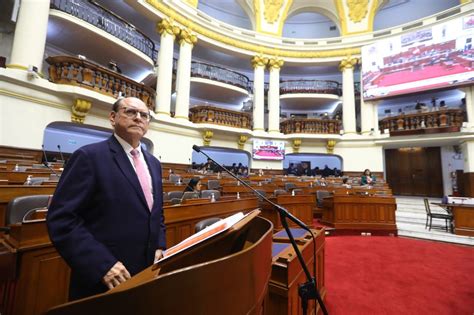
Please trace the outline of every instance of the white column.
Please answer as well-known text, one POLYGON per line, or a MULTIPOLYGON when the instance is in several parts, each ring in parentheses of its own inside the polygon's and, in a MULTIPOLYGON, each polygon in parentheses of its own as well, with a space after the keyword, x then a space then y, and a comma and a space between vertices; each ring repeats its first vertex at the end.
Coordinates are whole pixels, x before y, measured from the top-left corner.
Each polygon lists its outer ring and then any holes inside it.
POLYGON ((15 68, 27 70, 30 65, 37 67, 38 71, 41 71, 43 63, 47 32, 50 3, 50 0, 22 0, 20 5, 18 17, 16 25, 11 55, 10 62, 7 66, 9 68, 15 68))
POLYGON ((353 72, 354 66, 357 62, 357 59, 349 57, 341 61, 340 66, 340 70, 342 71, 343 79, 343 125, 344 133, 356 133, 356 121, 355 104, 354 87, 354 83, 353 72))
POLYGON ((361 105, 360 103, 361 111, 361 134, 370 134, 371 130, 371 128, 373 128, 373 107, 371 102, 365 102, 361 94, 361 105))
POLYGON ((258 131, 264 131, 264 72, 268 59, 261 56, 254 56, 252 59, 252 65, 254 68, 254 86, 253 90, 254 95, 253 106, 254 106, 253 113, 253 130, 258 131))
POLYGON ((462 89, 465 92, 466 108, 465 108, 467 115, 468 130, 473 130, 474 128, 474 89, 473 85, 462 89))
POLYGON ((280 129, 279 125, 280 119, 280 70, 284 63, 284 61, 277 58, 273 58, 268 61, 269 73, 270 71, 269 85, 268 100, 269 116, 268 123, 269 121, 268 130, 271 133, 280 133, 280 129))
POLYGON ((177 70, 176 94, 176 101, 175 118, 187 120, 189 119, 190 86, 191 71, 192 50, 197 41, 197 37, 187 29, 183 29, 179 35, 180 51, 177 70))
POLYGON ((376 135, 380 135, 379 124, 378 107, 378 103, 379 105, 380 101, 372 101, 372 119, 373 123, 372 125, 374 130, 374 134, 376 135))
POLYGON ((157 94, 156 103, 157 101, 156 112, 159 115, 170 116, 171 93, 172 81, 173 53, 173 48, 175 36, 179 34, 180 29, 168 20, 162 20, 157 26, 157 30, 161 34, 160 41, 160 47, 158 57, 158 64, 157 94))

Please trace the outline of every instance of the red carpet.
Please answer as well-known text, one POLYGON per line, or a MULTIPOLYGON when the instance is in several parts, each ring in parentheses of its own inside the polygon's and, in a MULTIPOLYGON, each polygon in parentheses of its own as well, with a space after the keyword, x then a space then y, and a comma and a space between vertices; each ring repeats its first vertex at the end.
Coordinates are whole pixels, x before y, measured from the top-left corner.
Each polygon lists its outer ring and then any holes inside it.
POLYGON ((342 314, 462 314, 470 315, 474 314, 474 248, 437 242, 394 237, 335 236, 326 238, 326 305, 331 315, 342 314))

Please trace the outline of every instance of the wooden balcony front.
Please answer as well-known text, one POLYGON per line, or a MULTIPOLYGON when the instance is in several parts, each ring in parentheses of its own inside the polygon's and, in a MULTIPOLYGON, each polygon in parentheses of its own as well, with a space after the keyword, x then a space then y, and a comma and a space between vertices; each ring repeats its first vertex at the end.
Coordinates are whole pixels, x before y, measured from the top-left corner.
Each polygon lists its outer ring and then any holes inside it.
POLYGON ((330 119, 318 119, 296 118, 291 118, 280 122, 280 128, 281 132, 285 134, 303 133, 312 134, 339 134, 342 125, 340 120, 330 119))
POLYGON ((213 124, 231 127, 247 129, 251 129, 251 115, 247 113, 225 109, 209 106, 203 105, 205 106, 197 106, 190 108, 190 120, 194 123, 202 123, 213 124))
POLYGON ((453 132, 459 132, 463 122, 463 118, 464 112, 460 109, 441 109, 434 111, 410 113, 385 118, 379 121, 379 127, 382 133, 387 129, 389 130, 391 136, 438 133, 453 132))
POLYGON ((46 59, 49 65, 49 80, 54 83, 78 86, 93 90, 99 93, 117 98, 120 92, 122 97, 136 97, 140 99, 152 110, 155 105, 155 90, 107 68, 99 65, 87 60, 69 56, 54 56, 46 59))

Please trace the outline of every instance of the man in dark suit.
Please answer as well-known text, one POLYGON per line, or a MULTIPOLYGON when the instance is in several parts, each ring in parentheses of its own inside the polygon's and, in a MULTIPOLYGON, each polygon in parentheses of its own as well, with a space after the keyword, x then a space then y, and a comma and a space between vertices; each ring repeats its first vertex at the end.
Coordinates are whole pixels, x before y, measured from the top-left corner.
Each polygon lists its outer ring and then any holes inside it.
POLYGON ((69 295, 72 300, 100 293, 117 286, 162 257, 162 250, 166 247, 164 219, 162 205, 162 178, 160 162, 152 155, 141 149, 140 141, 148 130, 150 118, 150 111, 143 102, 136 98, 123 98, 115 103, 109 118, 115 134, 105 141, 82 147, 71 156, 58 184, 48 212, 47 221, 50 238, 58 251, 72 269, 69 295))

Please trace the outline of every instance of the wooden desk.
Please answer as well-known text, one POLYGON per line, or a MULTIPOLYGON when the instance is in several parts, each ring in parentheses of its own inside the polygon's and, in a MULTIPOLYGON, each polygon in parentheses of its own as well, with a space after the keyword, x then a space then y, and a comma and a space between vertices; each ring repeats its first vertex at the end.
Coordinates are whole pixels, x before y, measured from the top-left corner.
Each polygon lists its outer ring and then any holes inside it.
POLYGON ((323 215, 322 222, 330 226, 336 228, 337 231, 344 231, 369 232, 377 234, 397 234, 397 229, 395 220, 396 202, 394 196, 348 195, 337 195, 324 198, 323 205, 323 215))
MULTIPOLYGON (((315 195, 305 194, 300 194, 295 196, 289 195, 278 195, 275 199, 275 197, 270 198, 271 200, 287 209, 291 213, 302 221, 307 225, 311 227, 313 222, 313 209, 315 206, 315 195)), ((280 230, 283 228, 281 224, 280 218, 277 210, 276 210, 269 204, 266 201, 263 205, 262 213, 261 215, 271 221, 274 225, 274 230, 280 230)), ((289 220, 288 221, 290 227, 297 227, 297 225, 289 220)))
POLYGON ((470 236, 474 236, 474 205, 460 204, 452 204, 432 203, 442 207, 453 214, 454 220, 454 234, 459 235, 470 236))
POLYGON ((34 186, 12 185, 6 185, 4 186, 0 186, 0 226, 5 226, 5 217, 6 209, 8 202, 15 198, 20 196, 35 195, 42 195, 40 194, 48 195, 52 195, 57 187, 53 186, 34 186))
POLYGON ((0 245, 3 249, 0 253, 0 266, 6 266, 0 270, 0 313, 7 315, 19 315, 42 314, 51 307, 67 301, 70 271, 66 264, 53 247, 49 239, 45 221, 11 225, 11 233, 0 240, 0 245))
MULTIPOLYGON (((273 236, 272 265, 272 274, 270 279, 267 309, 264 314, 273 315, 297 315, 302 314, 301 303, 298 293, 298 288, 299 284, 306 282, 306 278, 295 253, 287 237, 281 238, 276 236, 281 233, 286 234, 283 230, 273 236)), ((325 271, 325 239, 324 230, 313 230, 316 241, 316 272, 317 286, 323 300, 326 294, 324 269, 325 271)), ((301 229, 292 229, 297 242, 298 246, 302 253, 306 265, 312 276, 314 276, 314 256, 313 241, 309 233, 301 229), (298 238, 299 235, 305 235, 298 238)), ((316 313, 314 309, 314 301, 310 301, 308 308, 308 314, 316 314, 320 312, 318 304, 316 313)))

